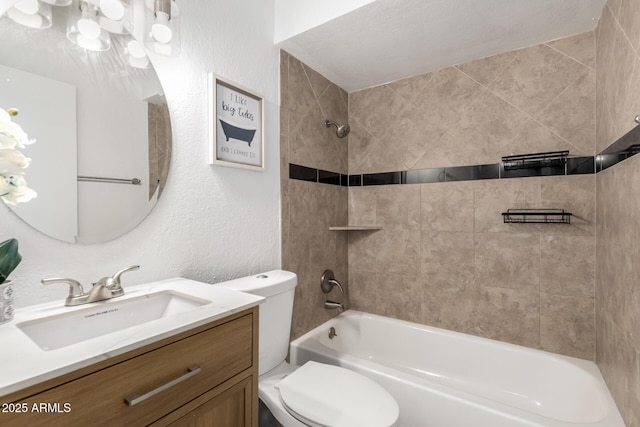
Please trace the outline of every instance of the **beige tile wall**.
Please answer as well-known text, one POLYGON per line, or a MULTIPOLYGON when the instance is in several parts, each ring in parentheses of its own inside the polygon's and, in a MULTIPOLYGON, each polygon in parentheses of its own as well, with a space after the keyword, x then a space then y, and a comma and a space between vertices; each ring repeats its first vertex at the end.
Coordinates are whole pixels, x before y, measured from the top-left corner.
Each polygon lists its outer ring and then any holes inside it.
POLYGON ((349 120, 352 127, 349 152, 349 173, 364 173, 474 164, 497 163, 503 155, 569 149, 572 155, 595 155, 595 55, 594 32, 588 33, 491 57, 349 94, 349 120))
MULTIPOLYGON (((628 427, 640 427, 640 262, 640 159, 636 156, 598 174, 597 181, 596 314, 597 362, 628 427)), ((632 0, 610 0, 604 10, 601 21, 596 31, 597 89, 597 146, 600 151, 635 126, 634 117, 640 113, 640 3, 632 0)))
POLYGON ((159 186, 158 197, 160 196, 164 188, 169 170, 172 145, 172 138, 169 111, 166 104, 155 104, 149 103, 148 106, 149 170, 149 198, 152 198, 159 186))
MULTIPOLYGON (((338 139, 335 135, 335 128, 327 129, 324 124, 325 118, 341 123, 347 123, 347 93, 282 50, 281 58, 281 168, 282 220, 282 268, 298 274, 298 285, 295 296, 292 329, 292 339, 300 335, 332 317, 338 313, 323 309, 324 296, 320 289, 320 278, 325 269, 332 269, 341 283, 348 289, 347 238, 345 234, 328 230, 330 226, 347 224, 347 188, 288 179, 290 163, 347 174, 348 138, 338 139)), ((328 296, 333 300, 347 302, 347 296, 342 296, 335 290, 328 296)))
POLYGON ((595 357, 594 291, 595 213, 594 175, 571 176, 385 186, 349 187, 349 218, 352 223, 384 226, 380 231, 351 233, 349 243, 350 300, 352 308, 588 359, 595 357), (501 213, 509 208, 564 207, 577 216, 571 225, 503 224, 501 213))
MULTIPOLYGON (((350 301, 353 308, 588 359, 595 358, 594 278, 595 260, 595 176, 578 176, 512 179, 393 186, 349 188, 349 222, 382 225, 383 231, 350 234, 349 247, 350 301), (503 224, 501 213, 508 208, 563 208, 575 214, 571 225, 541 225, 503 224)), ((595 33, 588 33, 472 62, 349 94, 349 119, 352 126, 349 151, 349 173, 364 173, 499 162, 503 155, 569 149, 572 155, 593 155, 595 151, 595 33)))

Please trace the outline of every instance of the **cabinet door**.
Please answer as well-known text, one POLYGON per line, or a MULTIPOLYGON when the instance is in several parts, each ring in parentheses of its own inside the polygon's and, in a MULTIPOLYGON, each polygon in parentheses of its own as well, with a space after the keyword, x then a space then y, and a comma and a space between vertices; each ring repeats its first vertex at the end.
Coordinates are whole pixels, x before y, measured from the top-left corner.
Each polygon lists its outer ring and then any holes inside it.
POLYGON ((252 376, 242 380, 230 388, 207 401, 184 416, 169 425, 171 427, 252 427, 252 376))

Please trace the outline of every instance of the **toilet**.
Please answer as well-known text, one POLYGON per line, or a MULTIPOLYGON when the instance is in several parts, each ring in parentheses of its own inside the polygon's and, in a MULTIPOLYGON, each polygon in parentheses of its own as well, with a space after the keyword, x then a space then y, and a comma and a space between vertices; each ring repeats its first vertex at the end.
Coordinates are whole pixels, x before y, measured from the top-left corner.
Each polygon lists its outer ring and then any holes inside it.
POLYGON ((399 408, 397 402, 384 388, 372 380, 356 372, 335 366, 311 361, 299 367, 285 361, 288 352, 294 295, 297 279, 296 273, 280 270, 275 270, 253 276, 245 277, 217 284, 227 288, 266 297, 259 309, 259 398, 283 427, 390 427, 399 425, 399 408))

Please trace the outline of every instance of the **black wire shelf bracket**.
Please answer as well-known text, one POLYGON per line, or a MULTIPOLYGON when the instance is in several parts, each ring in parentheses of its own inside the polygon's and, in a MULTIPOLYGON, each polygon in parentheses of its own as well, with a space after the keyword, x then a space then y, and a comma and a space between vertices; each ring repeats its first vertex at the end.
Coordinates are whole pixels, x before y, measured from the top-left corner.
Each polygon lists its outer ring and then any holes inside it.
POLYGON ((567 212, 563 209, 508 209, 507 211, 502 213, 504 223, 525 223, 548 224, 570 224, 572 213, 567 212))
POLYGON ((544 152, 540 153, 524 154, 506 156, 502 157, 503 166, 505 170, 512 170, 538 168, 564 166, 567 162, 569 151, 564 151, 544 152))

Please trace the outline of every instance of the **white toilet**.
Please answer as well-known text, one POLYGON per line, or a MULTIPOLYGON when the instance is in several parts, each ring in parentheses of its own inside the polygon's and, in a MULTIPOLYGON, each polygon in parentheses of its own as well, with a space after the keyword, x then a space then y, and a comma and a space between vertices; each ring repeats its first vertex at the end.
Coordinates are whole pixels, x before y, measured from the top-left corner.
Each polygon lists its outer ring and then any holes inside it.
POLYGON ((275 270, 257 275, 224 282, 216 285, 265 297, 266 301, 260 305, 259 334, 259 398, 284 427, 390 427, 398 425, 399 415, 399 405, 386 390, 370 379, 356 372, 339 367, 310 361, 300 367, 288 364, 285 360, 288 352, 294 295, 297 277, 293 272, 275 270))

